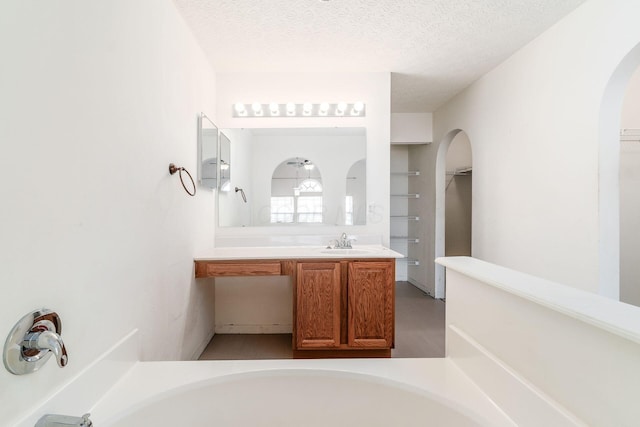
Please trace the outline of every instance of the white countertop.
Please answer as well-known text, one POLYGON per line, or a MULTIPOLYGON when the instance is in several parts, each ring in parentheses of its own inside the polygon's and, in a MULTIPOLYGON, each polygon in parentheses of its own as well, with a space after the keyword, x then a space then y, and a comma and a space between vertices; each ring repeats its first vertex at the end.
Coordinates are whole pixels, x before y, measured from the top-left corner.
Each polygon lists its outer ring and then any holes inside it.
POLYGON ((403 258, 403 255, 390 249, 380 245, 356 245, 351 249, 328 249, 324 246, 297 246, 229 247, 213 248, 198 254, 194 258, 195 261, 234 260, 257 259, 315 259, 322 258, 333 259, 337 258, 352 259, 364 259, 403 258))

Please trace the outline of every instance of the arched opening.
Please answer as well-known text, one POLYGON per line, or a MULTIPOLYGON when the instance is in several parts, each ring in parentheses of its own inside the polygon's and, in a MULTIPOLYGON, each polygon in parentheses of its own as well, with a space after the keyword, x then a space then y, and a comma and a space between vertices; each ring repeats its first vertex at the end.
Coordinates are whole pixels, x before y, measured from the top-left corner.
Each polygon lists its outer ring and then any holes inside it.
POLYGON ((620 301, 640 307, 640 263, 638 263, 638 255, 640 251, 640 68, 638 66, 626 88, 623 103, 620 129, 620 209, 620 301))
POLYGON ((599 159, 599 287, 599 294, 616 300, 620 300, 620 264, 621 260, 620 251, 621 239, 620 170, 621 156, 620 133, 622 125, 621 120, 625 94, 634 73, 640 65, 640 43, 625 56, 612 75, 604 92, 600 110, 599 159))
MULTIPOLYGON (((472 151, 470 141, 466 133, 459 128, 447 134, 438 148, 436 163, 436 205, 435 228, 435 251, 436 257, 447 256, 472 256, 472 151)), ((444 269, 436 264, 435 275, 435 298, 446 298, 444 269)))
POLYGON ((285 159, 274 170, 271 181, 270 220, 271 224, 304 223, 323 223, 323 190, 321 174, 316 166, 311 160, 299 157, 285 159))

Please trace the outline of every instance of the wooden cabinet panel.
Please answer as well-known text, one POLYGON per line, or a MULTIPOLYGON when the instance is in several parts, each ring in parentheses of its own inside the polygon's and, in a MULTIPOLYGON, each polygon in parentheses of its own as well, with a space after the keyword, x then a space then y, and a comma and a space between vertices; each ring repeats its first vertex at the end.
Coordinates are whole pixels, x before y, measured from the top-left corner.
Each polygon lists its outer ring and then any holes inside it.
POLYGON ((349 347, 372 348, 389 348, 393 345, 394 333, 394 264, 390 262, 353 262, 349 264, 348 285, 348 343, 349 347))
POLYGON ((254 276, 281 275, 281 261, 247 261, 243 262, 231 261, 195 261, 195 278, 212 277, 254 276))
POLYGON ((339 262, 299 262, 297 266, 296 307, 295 313, 296 345, 298 349, 321 348, 334 348, 340 346, 340 297, 341 279, 339 262))

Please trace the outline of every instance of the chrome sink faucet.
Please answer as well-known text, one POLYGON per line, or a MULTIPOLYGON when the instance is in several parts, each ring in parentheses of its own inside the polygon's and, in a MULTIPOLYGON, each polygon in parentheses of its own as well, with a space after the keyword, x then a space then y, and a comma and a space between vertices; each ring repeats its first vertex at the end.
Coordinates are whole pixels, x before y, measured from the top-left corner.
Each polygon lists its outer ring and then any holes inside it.
POLYGON ((356 240, 356 239, 352 237, 350 238, 346 233, 342 233, 340 239, 334 239, 330 241, 330 245, 329 245, 331 248, 331 243, 334 243, 333 249, 351 249, 352 247, 352 242, 356 240))
POLYGON ((92 422, 89 418, 90 414, 85 414, 81 417, 76 417, 72 416, 51 414, 47 414, 40 418, 34 427, 91 427, 93 426, 92 422))

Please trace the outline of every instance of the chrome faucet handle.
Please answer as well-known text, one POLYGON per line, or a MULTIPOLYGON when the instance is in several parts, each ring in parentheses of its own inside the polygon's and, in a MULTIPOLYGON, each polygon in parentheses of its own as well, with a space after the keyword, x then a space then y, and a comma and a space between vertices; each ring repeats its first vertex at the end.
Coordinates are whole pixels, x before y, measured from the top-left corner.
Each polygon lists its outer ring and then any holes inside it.
POLYGON ((62 330, 60 316, 51 310, 39 309, 25 315, 14 327, 6 339, 3 354, 3 361, 7 370, 13 374, 18 375, 28 374, 37 370, 54 354, 60 367, 66 367, 68 360, 67 350, 61 337, 62 330))
POLYGON ((347 236, 346 239, 345 247, 351 249, 352 247, 352 243, 358 240, 353 236, 347 236))
POLYGON ((40 418, 34 427, 65 427, 69 426, 78 427, 91 427, 93 426, 92 422, 89 418, 90 414, 88 413, 80 417, 69 416, 65 415, 47 414, 40 418))
MULTIPOLYGON (((32 329, 25 337, 23 344, 23 348, 41 351, 50 350, 56 358, 59 367, 65 367, 68 361, 68 356, 62 338, 56 333, 49 330, 35 331, 32 329)), ((26 351, 22 351, 26 361, 30 361, 26 351)))

